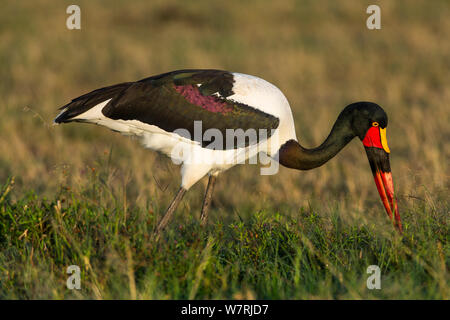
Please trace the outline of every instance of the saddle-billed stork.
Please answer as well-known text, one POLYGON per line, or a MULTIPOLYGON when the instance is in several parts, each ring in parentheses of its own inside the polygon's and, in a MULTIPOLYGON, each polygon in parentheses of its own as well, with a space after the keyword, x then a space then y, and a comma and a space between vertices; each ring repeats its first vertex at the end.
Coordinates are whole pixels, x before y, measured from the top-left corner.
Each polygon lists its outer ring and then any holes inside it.
POLYGON ((394 193, 386 134, 388 119, 384 110, 377 104, 370 102, 358 102, 347 105, 339 115, 327 138, 320 146, 310 149, 302 147, 297 140, 291 109, 286 97, 276 86, 256 76, 218 70, 190 70, 173 71, 132 82, 126 82, 98 89, 74 99, 62 108, 60 114, 53 120, 56 124, 70 122, 84 122, 98 124, 127 135, 137 135, 145 147, 167 155, 181 165, 181 187, 157 226, 156 233, 160 232, 167 224, 187 190, 204 176, 210 175, 203 203, 201 215, 202 225, 206 222, 214 186, 218 174, 235 165, 237 155, 246 160, 262 152, 285 167, 301 170, 308 170, 321 166, 333 157, 354 138, 358 137, 364 145, 377 188, 388 215, 398 230, 403 231, 394 193), (229 136, 230 129, 233 133, 254 131, 267 133, 257 137, 250 135, 245 137, 244 142, 237 143, 234 134, 232 143, 211 143, 212 137, 220 142, 218 135, 229 136), (205 134, 196 132, 199 125, 205 134), (206 133, 212 130, 213 134, 209 134, 209 140, 206 133))

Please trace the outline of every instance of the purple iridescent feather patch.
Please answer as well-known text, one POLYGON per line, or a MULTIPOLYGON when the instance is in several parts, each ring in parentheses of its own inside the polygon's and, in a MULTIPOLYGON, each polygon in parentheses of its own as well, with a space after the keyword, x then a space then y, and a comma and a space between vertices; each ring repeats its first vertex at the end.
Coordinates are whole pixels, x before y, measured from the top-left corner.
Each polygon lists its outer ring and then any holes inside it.
POLYGON ((199 106, 204 109, 214 113, 220 113, 225 114, 229 112, 233 111, 233 108, 231 107, 225 102, 218 98, 214 96, 206 96, 202 95, 196 86, 192 85, 179 85, 181 86, 174 85, 175 90, 185 98, 189 103, 199 106))

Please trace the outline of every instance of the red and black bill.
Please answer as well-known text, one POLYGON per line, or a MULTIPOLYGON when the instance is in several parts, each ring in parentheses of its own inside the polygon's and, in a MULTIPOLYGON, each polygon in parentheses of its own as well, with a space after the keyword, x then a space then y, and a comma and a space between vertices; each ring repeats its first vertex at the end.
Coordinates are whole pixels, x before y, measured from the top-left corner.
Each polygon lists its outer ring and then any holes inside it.
POLYGON ((369 147, 365 147, 366 152, 371 168, 378 191, 389 218, 393 221, 396 228, 402 233, 402 227, 400 215, 398 209, 397 202, 394 196, 394 191, 393 182, 389 159, 389 154, 383 148, 369 147))

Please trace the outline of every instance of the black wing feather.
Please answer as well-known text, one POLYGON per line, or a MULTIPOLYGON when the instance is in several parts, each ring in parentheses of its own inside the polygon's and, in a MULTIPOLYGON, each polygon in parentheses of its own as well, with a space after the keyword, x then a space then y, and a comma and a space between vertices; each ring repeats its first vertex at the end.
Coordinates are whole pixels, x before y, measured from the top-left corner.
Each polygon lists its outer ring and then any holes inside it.
POLYGON ((58 109, 60 110, 68 108, 67 110, 58 116, 53 122, 58 123, 71 122, 71 119, 85 112, 93 107, 98 104, 102 102, 115 97, 133 84, 132 82, 126 82, 98 89, 91 92, 83 95, 74 99, 69 103, 58 109))
MULTIPOLYGON (((108 99, 112 100, 103 108, 102 112, 106 117, 117 120, 137 120, 147 124, 154 125, 170 133, 178 129, 186 129, 190 134, 190 138, 194 141, 194 121, 201 121, 203 132, 211 128, 218 129, 225 138, 227 129, 241 130, 255 129, 257 134, 261 128, 267 130, 267 137, 271 136, 272 130, 277 128, 279 124, 278 118, 246 105, 226 98, 233 94, 233 75, 229 72, 217 70, 180 70, 143 79, 139 81, 119 84, 94 91, 75 99, 63 108, 68 108, 54 122, 70 122, 72 118, 86 111, 92 107, 108 99), (217 110, 201 104, 180 93, 176 88, 187 88, 193 91, 198 90, 197 97, 204 98, 213 105, 219 106, 217 110)), ((244 141, 246 146, 251 145, 258 142, 258 135, 256 139, 244 141)), ((211 142, 201 141, 203 147, 207 147, 211 142)), ((233 145, 233 147, 242 147, 242 145, 233 145)))

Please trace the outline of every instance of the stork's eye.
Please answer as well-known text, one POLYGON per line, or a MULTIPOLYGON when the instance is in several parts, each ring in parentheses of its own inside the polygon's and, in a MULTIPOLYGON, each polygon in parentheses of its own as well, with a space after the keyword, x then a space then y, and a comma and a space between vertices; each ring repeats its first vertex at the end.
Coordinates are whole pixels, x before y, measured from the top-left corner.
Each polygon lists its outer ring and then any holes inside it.
POLYGON ((377 122, 373 122, 372 125, 374 127, 378 127, 379 125, 379 123, 377 122))

